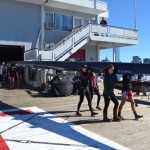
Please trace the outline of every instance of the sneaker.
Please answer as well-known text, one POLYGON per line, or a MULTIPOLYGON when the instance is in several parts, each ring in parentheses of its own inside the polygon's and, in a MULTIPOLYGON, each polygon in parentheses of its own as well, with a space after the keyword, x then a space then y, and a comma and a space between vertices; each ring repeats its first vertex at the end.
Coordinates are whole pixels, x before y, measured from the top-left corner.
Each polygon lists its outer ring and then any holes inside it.
POLYGON ((95 115, 99 114, 95 112, 92 112, 91 115, 93 117, 95 117, 95 115))
POLYGON ((103 110, 98 106, 95 107, 99 110, 103 110))
POLYGON ((78 117, 82 116, 82 115, 78 110, 76 113, 76 117, 77 115, 78 117))

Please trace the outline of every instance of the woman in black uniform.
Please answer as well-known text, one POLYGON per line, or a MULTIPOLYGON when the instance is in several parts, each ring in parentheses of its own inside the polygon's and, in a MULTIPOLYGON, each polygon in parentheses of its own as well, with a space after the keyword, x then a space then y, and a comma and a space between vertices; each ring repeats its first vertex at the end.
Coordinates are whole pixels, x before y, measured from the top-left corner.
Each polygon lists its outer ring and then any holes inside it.
POLYGON ((109 65, 104 71, 105 75, 104 76, 104 90, 103 94, 104 98, 104 104, 103 117, 103 121, 106 122, 111 122, 111 121, 107 116, 107 111, 109 106, 110 100, 114 103, 113 116, 114 121, 118 121, 122 120, 118 117, 118 111, 117 113, 119 103, 114 93, 115 84, 119 81, 118 80, 116 74, 114 74, 114 67, 113 65, 109 65))
POLYGON ((122 100, 119 107, 118 116, 123 120, 125 119, 121 116, 121 112, 124 105, 127 100, 128 100, 130 101, 132 110, 134 114, 136 121, 138 118, 142 118, 143 116, 137 114, 136 110, 135 109, 135 104, 132 91, 131 88, 132 90, 131 78, 131 74, 124 74, 123 77, 123 81, 122 96, 122 100))
POLYGON ((88 105, 91 112, 91 116, 94 116, 98 114, 99 113, 95 113, 92 108, 92 103, 89 89, 91 85, 90 86, 91 82, 91 74, 88 70, 87 66, 85 65, 83 65, 80 72, 80 89, 79 93, 80 99, 78 103, 77 109, 76 116, 82 116, 82 114, 80 112, 80 108, 82 103, 84 99, 84 95, 85 95, 88 101, 88 105))

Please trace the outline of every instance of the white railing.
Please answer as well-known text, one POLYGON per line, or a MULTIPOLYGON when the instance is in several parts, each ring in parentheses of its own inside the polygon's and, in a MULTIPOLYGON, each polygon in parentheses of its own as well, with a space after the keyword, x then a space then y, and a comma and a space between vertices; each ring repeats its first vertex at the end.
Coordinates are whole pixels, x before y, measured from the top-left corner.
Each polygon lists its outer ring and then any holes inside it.
POLYGON ((74 43, 75 45, 79 43, 85 38, 90 35, 90 24, 88 25, 83 28, 78 32, 74 35, 74 43))
POLYGON ((138 37, 138 31, 124 28, 120 28, 111 26, 103 26, 96 24, 89 24, 87 25, 79 28, 75 30, 69 35, 51 48, 49 49, 42 49, 37 50, 37 49, 30 51, 25 52, 25 60, 51 60, 55 61, 60 59, 62 57, 68 52, 74 48, 79 44, 85 39, 88 37, 93 36, 109 37, 116 38, 128 39, 137 41, 138 37))
POLYGON ((53 55, 52 51, 47 51, 43 49, 39 50, 39 55, 38 59, 41 60, 42 60, 46 61, 53 60, 53 55))
POLYGON ((91 33, 97 33, 101 35, 106 35, 108 37, 122 38, 125 39, 137 40, 138 38, 138 31, 136 30, 129 29, 125 28, 121 28, 112 26, 106 26, 96 25, 97 24, 91 26, 91 33))
POLYGON ((28 60, 34 60, 34 61, 38 60, 39 56, 39 50, 37 49, 31 49, 33 50, 25 51, 24 55, 24 59, 25 61, 28 60))
POLYGON ((48 50, 52 51, 53 55, 53 60, 57 60, 58 59, 66 53, 73 48, 82 41, 88 36, 90 35, 90 24, 87 25, 87 26, 79 28, 77 31, 75 31, 60 42, 50 49, 48 50))

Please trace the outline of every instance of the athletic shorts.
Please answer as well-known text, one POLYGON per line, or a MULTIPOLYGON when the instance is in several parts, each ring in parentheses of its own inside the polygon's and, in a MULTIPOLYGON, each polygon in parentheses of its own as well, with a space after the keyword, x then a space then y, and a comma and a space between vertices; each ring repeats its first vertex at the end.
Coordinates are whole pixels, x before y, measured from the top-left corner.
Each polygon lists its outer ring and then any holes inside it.
POLYGON ((133 96, 133 94, 131 90, 129 91, 123 91, 122 96, 124 98, 128 98, 133 96))

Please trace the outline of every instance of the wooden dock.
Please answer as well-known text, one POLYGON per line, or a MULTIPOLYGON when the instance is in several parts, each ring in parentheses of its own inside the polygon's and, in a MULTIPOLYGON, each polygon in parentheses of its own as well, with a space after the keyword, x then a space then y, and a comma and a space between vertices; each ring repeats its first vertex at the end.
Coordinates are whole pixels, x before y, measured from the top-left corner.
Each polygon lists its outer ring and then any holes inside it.
MULTIPOLYGON (((45 97, 41 95, 37 92, 33 90, 25 89, 15 89, 11 90, 0 88, 0 110, 9 109, 21 108, 30 107, 37 107, 45 111, 53 114, 65 120, 73 123, 101 136, 108 139, 113 141, 121 145, 133 150, 149 150, 150 148, 150 114, 149 116, 150 110, 150 102, 147 97, 143 97, 141 100, 141 96, 135 97, 137 104, 138 102, 137 112, 145 116, 137 121, 134 120, 134 116, 131 110, 129 101, 125 104, 122 114, 126 120, 120 122, 116 122, 106 123, 102 122, 102 111, 96 110, 99 114, 95 117, 91 117, 88 109, 87 100, 85 99, 83 103, 81 108, 83 117, 76 117, 75 114, 77 105, 79 98, 78 96, 60 97, 45 97)), ((111 101, 109 109, 109 117, 112 118, 113 103, 111 101)), ((100 103, 100 107, 103 108, 104 104, 103 96, 100 103)), ((96 105, 96 96, 94 96, 93 103, 93 109, 96 105)), ((116 95, 119 96, 118 91, 114 91, 118 94, 116 95)))

